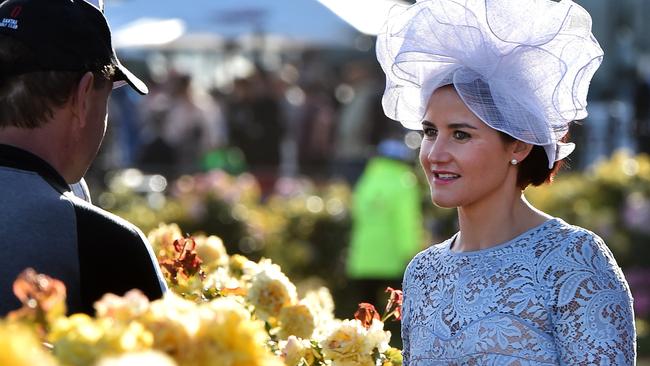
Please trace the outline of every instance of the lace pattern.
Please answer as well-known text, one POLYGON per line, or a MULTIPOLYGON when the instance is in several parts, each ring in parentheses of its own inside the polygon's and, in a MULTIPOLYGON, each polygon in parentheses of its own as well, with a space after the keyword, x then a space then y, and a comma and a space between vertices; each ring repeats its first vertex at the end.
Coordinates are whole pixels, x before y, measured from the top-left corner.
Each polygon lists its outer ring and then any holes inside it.
POLYGON ((631 293, 620 269, 602 239, 589 231, 570 225, 559 219, 552 219, 506 243, 485 250, 463 253, 452 252, 449 248, 453 238, 420 253, 409 264, 404 279, 404 300, 402 326, 405 365, 521 365, 633 365, 635 361, 635 335, 631 293))

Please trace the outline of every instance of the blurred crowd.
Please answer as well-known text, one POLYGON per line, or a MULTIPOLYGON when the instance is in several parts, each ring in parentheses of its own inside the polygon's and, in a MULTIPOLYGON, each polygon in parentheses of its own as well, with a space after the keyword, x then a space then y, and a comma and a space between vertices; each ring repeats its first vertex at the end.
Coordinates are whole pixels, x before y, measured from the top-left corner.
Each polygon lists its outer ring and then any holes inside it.
MULTIPOLYGON (((111 98, 108 135, 89 178, 97 185, 107 171, 135 167, 146 173, 162 174, 170 180, 182 175, 218 168, 234 174, 246 171, 253 173, 260 182, 265 192, 272 190, 278 177, 307 176, 317 181, 340 177, 352 184, 356 182, 368 160, 376 154, 379 143, 385 140, 404 140, 404 128, 383 116, 381 97, 384 87, 383 73, 370 53, 333 61, 333 57, 317 50, 307 50, 271 70, 257 65, 245 77, 233 77, 230 82, 209 88, 193 79, 193 74, 170 70, 163 77, 147 78, 151 93, 142 97, 125 88, 116 89, 111 98)), ((603 91, 590 101, 588 121, 577 125, 571 130, 572 139, 578 142, 579 149, 572 157, 572 169, 580 170, 608 156, 617 149, 626 148, 634 152, 650 153, 650 62, 642 57, 637 66, 638 72, 624 92, 610 93, 603 91)), ((415 149, 418 144, 414 141, 408 145, 415 149)))
POLYGON ((235 174, 244 171, 252 172, 261 183, 264 190, 272 189, 278 177, 305 175, 317 180, 336 177, 354 183, 361 174, 366 161, 375 154, 376 147, 382 140, 394 138, 403 140, 404 131, 398 124, 386 119, 382 111, 383 77, 378 65, 371 59, 355 59, 331 68, 316 52, 305 52, 298 62, 285 64, 271 73, 258 66, 248 77, 234 79, 230 85, 209 90, 199 87, 189 74, 172 71, 162 80, 147 80, 151 92, 143 98, 124 88, 116 89, 111 98, 109 116, 109 129, 101 157, 92 173, 101 174, 109 170, 134 167, 148 173, 162 174, 169 179, 204 170, 219 168, 235 174))

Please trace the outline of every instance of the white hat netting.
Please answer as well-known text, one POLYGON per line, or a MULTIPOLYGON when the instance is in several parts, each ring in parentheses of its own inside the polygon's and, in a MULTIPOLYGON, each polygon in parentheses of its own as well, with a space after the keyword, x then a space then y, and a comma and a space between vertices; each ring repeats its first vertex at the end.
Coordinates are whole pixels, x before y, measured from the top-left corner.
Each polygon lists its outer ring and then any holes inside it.
POLYGON ((572 1, 532 0, 422 0, 410 6, 396 6, 392 8, 387 21, 377 40, 377 58, 386 75, 386 89, 382 100, 384 111, 388 117, 399 121, 407 128, 420 129, 428 100, 433 91, 444 85, 452 84, 468 108, 490 127, 508 134, 519 140, 544 147, 551 167, 555 161, 564 158, 573 151, 575 145, 558 142, 568 132, 569 122, 587 117, 586 100, 590 80, 602 61, 603 52, 591 31, 591 18, 587 11, 572 1))

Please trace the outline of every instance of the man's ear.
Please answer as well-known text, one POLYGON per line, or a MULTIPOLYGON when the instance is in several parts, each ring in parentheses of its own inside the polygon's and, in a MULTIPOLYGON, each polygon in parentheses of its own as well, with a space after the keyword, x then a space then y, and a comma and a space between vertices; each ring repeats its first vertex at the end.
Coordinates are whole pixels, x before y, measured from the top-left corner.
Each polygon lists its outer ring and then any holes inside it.
POLYGON ((514 144, 513 142, 512 158, 517 160, 519 162, 523 161, 530 153, 532 151, 533 145, 519 140, 515 140, 514 144))
POLYGON ((79 127, 85 127, 87 116, 90 106, 90 101, 93 96, 92 94, 94 82, 94 76, 92 72, 86 72, 82 77, 77 85, 76 89, 74 91, 72 103, 75 122, 79 123, 79 127))

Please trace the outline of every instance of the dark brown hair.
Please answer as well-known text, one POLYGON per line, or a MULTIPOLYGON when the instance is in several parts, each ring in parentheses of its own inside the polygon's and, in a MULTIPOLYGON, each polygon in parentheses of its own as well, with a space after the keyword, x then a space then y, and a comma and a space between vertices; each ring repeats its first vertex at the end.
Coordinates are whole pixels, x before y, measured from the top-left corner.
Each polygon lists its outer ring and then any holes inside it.
MULTIPOLYGON (((0 128, 11 126, 22 128, 36 128, 40 126, 49 118, 53 117, 53 109, 61 106, 67 102, 71 96, 73 91, 86 71, 67 72, 55 71, 41 71, 12 76, 5 76, 0 73, 0 128)), ((16 62, 25 56, 30 51, 12 38, 0 35, 0 70, 2 65, 9 65, 16 62)), ((112 65, 106 65, 100 70, 91 70, 95 76, 93 88, 98 89, 105 87, 106 83, 110 82, 115 70, 112 65)))
MULTIPOLYGON (((518 164, 517 184, 519 188, 523 190, 530 185, 535 186, 539 186, 545 183, 551 183, 558 172, 564 165, 564 160, 555 161, 552 168, 548 169, 548 158, 543 146, 534 145, 527 157, 518 164)), ((499 131, 499 134, 505 143, 512 143, 516 141, 514 137, 499 131)), ((568 142, 570 136, 567 134, 559 141, 564 142, 568 142)))

